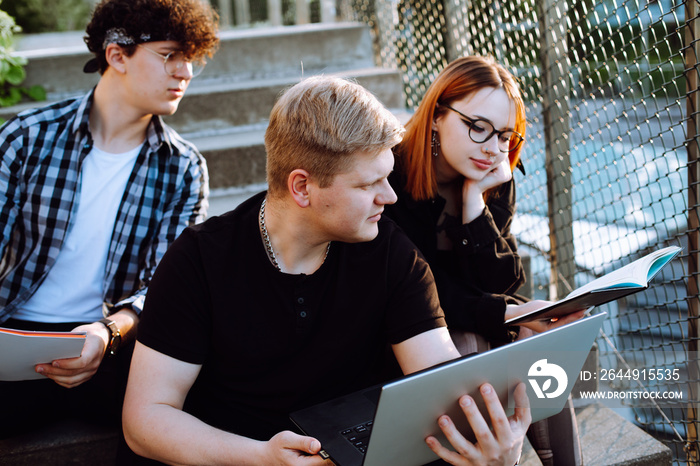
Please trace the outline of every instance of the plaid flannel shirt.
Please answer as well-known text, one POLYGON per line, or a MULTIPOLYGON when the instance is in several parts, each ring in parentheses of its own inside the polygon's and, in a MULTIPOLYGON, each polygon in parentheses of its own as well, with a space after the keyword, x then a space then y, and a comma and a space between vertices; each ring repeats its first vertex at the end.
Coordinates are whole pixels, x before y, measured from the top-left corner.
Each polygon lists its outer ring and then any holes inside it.
MULTIPOLYGON (((7 122, 0 131, 0 322, 6 320, 34 293, 56 260, 78 209, 82 162, 92 149, 93 143, 88 121, 93 95, 94 90, 83 97, 24 112, 7 122)), ((103 282, 105 315, 112 308, 129 306, 140 313, 149 281, 156 266, 170 244, 186 227, 204 219, 208 205, 208 174, 205 161, 193 145, 184 140, 155 115, 148 126, 146 141, 139 154, 122 198, 112 234, 103 282)), ((80 271, 76 271, 75 280, 81 279, 80 271)))

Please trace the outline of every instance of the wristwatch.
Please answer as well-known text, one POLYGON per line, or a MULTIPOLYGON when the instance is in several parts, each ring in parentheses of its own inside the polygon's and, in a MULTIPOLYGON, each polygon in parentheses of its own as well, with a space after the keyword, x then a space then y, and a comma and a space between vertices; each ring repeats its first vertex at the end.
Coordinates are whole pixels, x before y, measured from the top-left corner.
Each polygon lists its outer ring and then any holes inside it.
POLYGON ((106 353, 109 356, 114 356, 118 349, 121 342, 121 334, 119 329, 115 321, 106 318, 98 321, 101 323, 110 331, 111 335, 110 339, 107 346, 106 353))

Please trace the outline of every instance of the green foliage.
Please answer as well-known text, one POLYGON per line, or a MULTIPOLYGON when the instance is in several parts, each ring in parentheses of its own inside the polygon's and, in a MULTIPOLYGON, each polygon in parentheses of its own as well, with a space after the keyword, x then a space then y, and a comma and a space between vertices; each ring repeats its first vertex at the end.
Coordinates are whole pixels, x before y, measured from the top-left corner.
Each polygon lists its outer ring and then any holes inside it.
POLYGON ((13 18, 5 12, 0 9, 0 107, 5 107, 14 105, 21 101, 25 96, 33 100, 46 100, 46 95, 45 90, 40 86, 32 86, 28 88, 20 86, 26 77, 24 66, 27 62, 25 58, 17 56, 13 54, 13 48, 14 34, 20 31, 13 18))
POLYGON ((59 31, 80 30, 84 29, 89 20, 91 12, 91 3, 86 0, 2 0, 3 8, 9 15, 15 18, 16 22, 22 29, 26 33, 55 32, 59 31))

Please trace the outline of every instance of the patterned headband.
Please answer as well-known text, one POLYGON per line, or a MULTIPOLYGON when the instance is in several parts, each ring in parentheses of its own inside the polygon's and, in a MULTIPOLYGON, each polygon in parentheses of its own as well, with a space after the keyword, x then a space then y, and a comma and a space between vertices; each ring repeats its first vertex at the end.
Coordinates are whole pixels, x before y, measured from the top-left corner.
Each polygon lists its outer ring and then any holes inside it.
MULTIPOLYGON (((134 45, 137 43, 133 37, 129 36, 123 28, 112 28, 107 31, 103 43, 103 49, 106 49, 109 44, 115 43, 121 45, 134 45)), ((142 43, 149 42, 151 38, 150 34, 145 33, 140 35, 138 43, 142 43)))
MULTIPOLYGON (((104 51, 109 44, 116 44, 124 46, 136 45, 136 44, 149 42, 157 40, 173 40, 171 36, 169 35, 162 39, 154 39, 150 33, 142 33, 138 38, 138 40, 128 34, 124 28, 111 28, 105 33, 105 37, 102 46, 104 51)), ((99 71, 99 61, 95 58, 91 58, 85 65, 83 69, 84 73, 93 73, 99 71)))

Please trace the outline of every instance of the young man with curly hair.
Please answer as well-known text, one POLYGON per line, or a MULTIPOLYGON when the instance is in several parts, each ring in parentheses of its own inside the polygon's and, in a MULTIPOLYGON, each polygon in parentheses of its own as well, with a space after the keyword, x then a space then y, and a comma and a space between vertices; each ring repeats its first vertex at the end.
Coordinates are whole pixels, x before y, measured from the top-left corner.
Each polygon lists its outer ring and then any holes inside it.
POLYGON ((170 244, 185 228, 205 218, 207 205, 208 177, 205 161, 195 147, 162 122, 161 116, 174 114, 191 80, 218 46, 216 13, 201 0, 101 0, 86 30, 86 43, 95 56, 85 65, 84 72, 100 72, 99 84, 84 96, 19 114, 0 129, 0 326, 19 329, 87 332, 81 356, 35 365, 41 379, 17 382, 0 382, 0 391, 5 421, 0 427, 0 437, 6 437, 34 427, 37 421, 72 415, 91 415, 118 423, 128 361, 146 291, 155 267, 170 244), (27 426, 19 425, 22 418, 29 421, 27 426))

